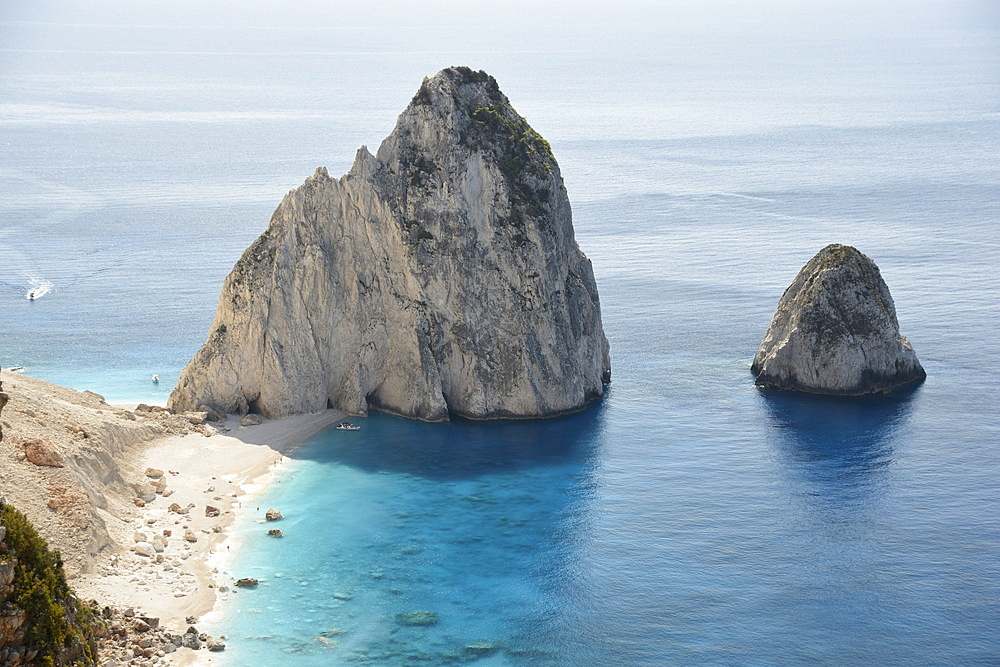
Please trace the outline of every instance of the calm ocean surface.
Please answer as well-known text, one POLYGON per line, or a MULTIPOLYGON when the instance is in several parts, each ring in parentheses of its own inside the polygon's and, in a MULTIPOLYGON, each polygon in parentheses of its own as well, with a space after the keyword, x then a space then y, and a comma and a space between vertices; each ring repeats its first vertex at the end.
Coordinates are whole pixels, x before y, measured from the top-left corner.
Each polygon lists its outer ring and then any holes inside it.
POLYGON ((321 5, 272 12, 252 5, 98 6, 13 2, 0 9, 0 364, 118 401, 165 401, 183 365, 204 341, 224 275, 265 225, 281 197, 322 165, 343 174, 361 144, 376 148, 425 76, 453 63, 486 69, 554 149, 573 204, 578 241, 595 264, 615 381, 605 400, 579 415, 542 422, 428 425, 374 414, 358 433, 329 432, 297 451, 260 504, 284 510, 283 540, 266 538, 257 522, 240 526, 231 573, 263 579, 259 589, 231 595, 210 631, 230 637, 220 665, 441 664, 474 660, 483 665, 856 664, 1000 664, 1000 175, 1000 16, 990 2, 705 5, 610 8, 575 3, 542 10, 524 4, 474 16, 455 3, 417 10, 389 4, 345 13, 321 5), (829 241, 854 244, 878 263, 896 301, 900 322, 929 374, 925 384, 908 392, 866 401, 787 395, 754 389, 748 366, 784 287, 811 256, 829 241), (395 616, 415 609, 438 613, 435 627, 402 627, 395 616), (24 298, 32 286, 49 290, 33 303, 24 298))

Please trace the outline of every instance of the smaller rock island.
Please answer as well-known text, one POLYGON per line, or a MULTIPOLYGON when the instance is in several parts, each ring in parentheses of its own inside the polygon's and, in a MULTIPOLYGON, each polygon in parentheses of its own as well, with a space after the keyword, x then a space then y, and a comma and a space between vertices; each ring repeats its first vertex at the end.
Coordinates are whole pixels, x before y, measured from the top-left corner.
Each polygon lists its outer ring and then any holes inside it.
POLYGON ((900 334, 893 300, 876 264, 853 246, 830 244, 817 253, 800 271, 782 296, 751 367, 757 386, 829 395, 859 395, 888 393, 900 386, 923 380, 926 375, 909 341, 900 334))

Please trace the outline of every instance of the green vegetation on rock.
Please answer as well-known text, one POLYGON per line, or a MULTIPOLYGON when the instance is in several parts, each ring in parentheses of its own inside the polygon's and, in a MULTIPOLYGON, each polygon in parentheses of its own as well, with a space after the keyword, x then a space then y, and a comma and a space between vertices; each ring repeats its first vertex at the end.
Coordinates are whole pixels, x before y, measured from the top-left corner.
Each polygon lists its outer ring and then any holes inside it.
POLYGON ((508 180, 515 181, 523 170, 537 171, 539 176, 552 171, 555 160, 549 143, 528 124, 509 104, 501 103, 478 108, 472 114, 472 120, 487 127, 492 133, 494 140, 499 139, 504 148, 500 161, 500 166, 508 180))
POLYGON ((92 610, 78 602, 67 584, 59 551, 50 549, 25 516, 11 505, 4 503, 0 507, 0 525, 6 528, 6 535, 0 545, 0 561, 16 560, 12 588, 5 602, 25 612, 24 634, 22 643, 26 651, 37 650, 33 665, 94 665, 96 652, 93 642, 93 627, 99 622, 92 610))
POLYGON ((512 217, 514 222, 520 222, 523 215, 538 217, 544 214, 546 205, 552 193, 549 188, 541 187, 528 181, 529 177, 545 182, 554 169, 556 163, 549 143, 539 134, 508 103, 500 102, 492 105, 475 109, 471 115, 473 121, 485 130, 475 141, 482 148, 489 148, 497 152, 497 164, 510 187, 514 203, 519 204, 522 211, 515 211, 512 217))

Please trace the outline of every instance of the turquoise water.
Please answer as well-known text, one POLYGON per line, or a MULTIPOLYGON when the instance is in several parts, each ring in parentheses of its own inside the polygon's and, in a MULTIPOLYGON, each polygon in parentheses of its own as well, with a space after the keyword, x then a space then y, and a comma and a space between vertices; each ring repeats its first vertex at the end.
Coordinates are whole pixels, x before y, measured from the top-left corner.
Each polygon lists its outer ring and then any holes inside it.
POLYGON ((435 664, 476 658, 482 665, 837 664, 991 664, 1000 662, 1000 455, 998 306, 1000 251, 1000 21, 991 2, 648 5, 574 4, 480 14, 443 4, 386 10, 176 4, 160 7, 10 3, 0 16, 0 364, 117 400, 164 401, 182 367, 206 337, 223 277, 261 230, 281 196, 322 165, 343 174, 362 143, 374 149, 425 76, 454 63, 486 68, 553 149, 566 178, 579 242, 595 264, 615 381, 606 399, 580 414, 546 422, 426 425, 374 414, 359 432, 324 434, 296 452, 260 505, 282 508, 284 539, 267 538, 256 522, 242 524, 232 572, 265 580, 260 589, 233 594, 211 631, 229 636, 225 665, 283 660, 299 664, 435 664), (929 380, 913 390, 872 402, 763 393, 753 387, 748 366, 783 289, 816 250, 833 241, 854 244, 878 262, 929 380), (432 610, 440 621, 431 627, 400 627, 397 613, 432 610), (38 283, 52 290, 32 303, 23 296, 38 283))

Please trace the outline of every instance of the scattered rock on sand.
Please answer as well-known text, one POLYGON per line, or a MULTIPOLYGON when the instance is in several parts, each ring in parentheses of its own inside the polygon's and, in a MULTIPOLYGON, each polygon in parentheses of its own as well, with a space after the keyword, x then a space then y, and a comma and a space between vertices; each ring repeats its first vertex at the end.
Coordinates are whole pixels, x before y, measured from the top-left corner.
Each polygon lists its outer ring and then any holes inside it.
POLYGON ((251 577, 245 577, 247 578, 242 578, 236 581, 235 585, 238 587, 255 587, 259 585, 259 580, 255 578, 251 577))
POLYGON ((53 444, 47 440, 41 439, 33 439, 24 442, 24 450, 27 460, 37 466, 55 467, 60 468, 64 467, 64 462, 53 444))
POLYGON ((185 418, 193 425, 203 425, 207 419, 207 412, 187 411, 181 415, 185 418))
POLYGON ((224 651, 226 645, 222 642, 217 639, 210 637, 206 643, 206 648, 210 651, 215 652, 224 651))
POLYGON ((186 508, 181 507, 178 503, 172 503, 168 508, 169 511, 179 514, 187 514, 189 510, 186 508))
POLYGON ((201 648, 201 643, 196 632, 192 632, 188 631, 182 637, 181 646, 197 650, 201 648))
POLYGON ((151 530, 143 528, 143 529, 136 530, 133 534, 133 539, 135 543, 141 542, 145 542, 152 543, 155 535, 151 530))
POLYGON ((215 422, 220 422, 225 420, 225 415, 222 413, 206 405, 201 405, 197 407, 196 411, 200 413, 205 413, 206 417, 206 421, 215 422))
POLYGON ((151 543, 145 542, 138 542, 133 546, 132 550, 139 555, 150 557, 154 557, 156 553, 154 548, 151 543))
POLYGON ((249 413, 240 420, 240 425, 244 427, 259 425, 264 422, 260 415, 253 413, 249 413))
POLYGON ((137 497, 148 503, 156 499, 156 490, 151 484, 145 483, 138 483, 134 485, 137 497))
POLYGON ((146 469, 145 473, 144 473, 146 477, 153 478, 159 478, 163 477, 164 473, 163 471, 155 468, 150 467, 146 469))
POLYGON ((192 530, 188 529, 185 532, 184 539, 187 541, 192 543, 197 542, 198 539, 196 534, 192 530))
POLYGON ((207 505, 205 511, 205 517, 218 517, 220 513, 219 509, 211 505, 207 505))
POLYGON ((265 515, 265 519, 269 521, 279 520, 284 518, 282 513, 278 510, 273 508, 269 508, 265 515))
POLYGON ((399 625, 408 626, 429 626, 438 624, 438 614, 434 612, 425 610, 416 610, 407 612, 396 614, 396 620, 399 625))

